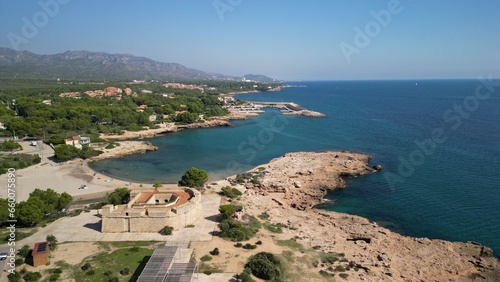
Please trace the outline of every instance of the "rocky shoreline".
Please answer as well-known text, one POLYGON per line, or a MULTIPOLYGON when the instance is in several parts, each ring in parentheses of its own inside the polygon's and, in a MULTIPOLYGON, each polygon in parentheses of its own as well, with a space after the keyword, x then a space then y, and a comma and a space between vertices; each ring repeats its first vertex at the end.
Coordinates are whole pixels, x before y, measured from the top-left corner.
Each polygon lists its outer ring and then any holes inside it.
POLYGON ((91 161, 104 160, 102 159, 116 158, 134 154, 143 154, 149 151, 155 151, 159 148, 149 142, 143 141, 122 141, 117 143, 118 145, 111 149, 102 149, 103 153, 90 159, 91 161))
POLYGON ((322 113, 314 111, 306 110, 303 110, 299 111, 295 111, 283 113, 286 115, 297 115, 307 117, 325 117, 326 115, 322 113))
POLYGON ((284 232, 302 244, 320 252, 343 254, 343 260, 319 265, 308 270, 315 272, 321 271, 326 275, 335 275, 335 269, 347 267, 348 281, 500 281, 500 263, 493 255, 490 248, 471 242, 463 243, 404 236, 377 225, 362 217, 316 209, 312 208, 319 203, 328 191, 345 187, 344 177, 355 177, 372 173, 377 171, 368 165, 370 157, 366 155, 347 152, 324 152, 318 153, 300 152, 286 154, 254 169, 245 174, 240 174, 233 180, 240 183, 244 178, 246 190, 241 200, 244 206, 245 213, 255 216, 265 213, 269 215, 269 221, 284 226, 284 232))
POLYGON ((311 152, 300 152, 298 153, 288 153, 281 157, 272 160, 267 164, 259 167, 248 172, 245 176, 245 188, 266 194, 277 193, 272 195, 278 195, 282 196, 277 202, 282 202, 291 207, 301 210, 310 209, 322 201, 328 192, 333 190, 345 188, 345 177, 355 177, 371 173, 376 170, 368 166, 370 156, 361 154, 346 152, 323 152, 319 153, 311 152))

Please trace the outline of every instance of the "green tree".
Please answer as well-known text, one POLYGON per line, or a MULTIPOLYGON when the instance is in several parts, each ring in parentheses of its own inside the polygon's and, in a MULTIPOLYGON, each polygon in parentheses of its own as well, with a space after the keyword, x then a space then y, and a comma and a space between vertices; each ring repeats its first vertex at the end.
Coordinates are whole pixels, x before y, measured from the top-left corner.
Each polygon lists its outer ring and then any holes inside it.
POLYGON ((55 208, 54 204, 50 203, 47 203, 37 196, 30 196, 26 202, 30 205, 39 208, 43 215, 44 215, 55 210, 55 208))
POLYGON ((179 182, 179 185, 183 186, 192 187, 201 187, 208 179, 208 174, 203 170, 193 167, 186 171, 179 182))
POLYGON ((102 152, 95 150, 89 146, 88 145, 84 145, 80 151, 79 149, 79 157, 83 159, 85 159, 99 155, 102 152))
POLYGON ((33 226, 40 222, 43 218, 44 214, 40 208, 36 206, 34 206, 30 204, 25 201, 21 201, 23 202, 18 203, 16 209, 16 216, 22 224, 29 226, 33 226))
POLYGON ((73 159, 79 156, 80 155, 80 151, 79 149, 75 147, 70 145, 62 144, 63 145, 56 146, 54 150, 56 158, 61 161, 65 161, 73 159))
POLYGON ((185 113, 179 114, 175 116, 174 121, 177 122, 181 123, 188 124, 196 122, 199 118, 198 114, 194 113, 186 112, 185 113))
POLYGON ((124 204, 128 202, 130 198, 130 190, 127 188, 117 188, 112 192, 107 195, 107 202, 110 204, 117 205, 124 204))
POLYGON ((59 200, 60 194, 55 191, 52 189, 42 190, 37 188, 32 192, 29 195, 28 202, 38 199, 42 201, 42 204, 37 204, 40 209, 45 213, 53 212, 57 209, 59 200))
POLYGON ((0 198, 0 221, 1 223, 6 222, 9 218, 9 211, 8 200, 6 199, 0 198))
POLYGON ((55 135, 51 135, 45 142, 48 144, 52 143, 54 145, 65 144, 65 138, 61 136, 58 134, 53 134, 55 135))
POLYGON ((60 196, 58 202, 57 208, 60 210, 67 207, 72 201, 73 200, 72 196, 65 192, 63 192, 60 196))

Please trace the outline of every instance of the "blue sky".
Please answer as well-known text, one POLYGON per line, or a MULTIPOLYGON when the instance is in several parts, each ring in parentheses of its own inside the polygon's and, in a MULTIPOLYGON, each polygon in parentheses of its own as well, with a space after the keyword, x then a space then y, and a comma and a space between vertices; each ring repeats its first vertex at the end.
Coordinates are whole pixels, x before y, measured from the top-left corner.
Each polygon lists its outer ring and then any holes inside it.
POLYGON ((492 75, 500 78, 500 1, 494 0, 473 1, 457 0, 379 0, 375 1, 325 0, 310 1, 262 0, 173 0, 140 1, 118 0, 65 0, 9 1, 0 1, 0 46, 27 50, 40 54, 52 54, 72 50, 83 50, 133 54, 165 62, 174 62, 205 71, 236 75, 250 73, 263 74, 280 79, 299 80, 465 78, 492 75), (26 20, 36 28, 35 32, 26 27, 26 20), (46 3, 50 8, 47 13, 40 3, 46 3), (386 15, 377 21, 374 14, 386 15))

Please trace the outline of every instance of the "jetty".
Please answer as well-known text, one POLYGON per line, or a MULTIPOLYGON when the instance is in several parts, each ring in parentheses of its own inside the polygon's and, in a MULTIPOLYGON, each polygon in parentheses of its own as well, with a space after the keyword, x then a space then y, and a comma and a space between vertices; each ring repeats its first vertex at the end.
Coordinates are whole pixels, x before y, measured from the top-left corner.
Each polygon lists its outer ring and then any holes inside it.
POLYGON ((282 114, 289 115, 300 115, 310 117, 324 117, 325 115, 321 113, 309 110, 304 108, 298 104, 291 102, 271 102, 251 101, 246 101, 251 105, 256 108, 263 108, 268 107, 279 108, 282 114))

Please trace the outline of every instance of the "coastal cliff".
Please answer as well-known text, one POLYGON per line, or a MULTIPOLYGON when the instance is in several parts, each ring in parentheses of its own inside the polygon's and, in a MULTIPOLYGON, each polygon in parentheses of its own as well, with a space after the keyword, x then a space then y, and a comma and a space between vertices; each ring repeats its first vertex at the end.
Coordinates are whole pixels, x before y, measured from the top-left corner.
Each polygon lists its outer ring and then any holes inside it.
POLYGON ((339 268, 349 281, 500 281, 500 263, 493 255, 491 249, 474 242, 463 243, 404 236, 377 225, 362 217, 311 208, 320 202, 327 191, 345 187, 344 178, 348 176, 358 176, 371 173, 375 170, 368 166, 369 156, 346 152, 325 152, 319 153, 301 152, 287 154, 237 177, 234 181, 241 183, 242 179, 246 179, 244 184, 247 189, 241 199, 246 214, 257 216, 267 213, 269 222, 283 226, 283 238, 292 238, 309 249, 326 254, 342 254, 342 259, 323 262, 313 268, 301 266, 298 261, 296 266, 306 272, 300 277, 308 277, 308 273, 332 276, 338 275, 339 268))

